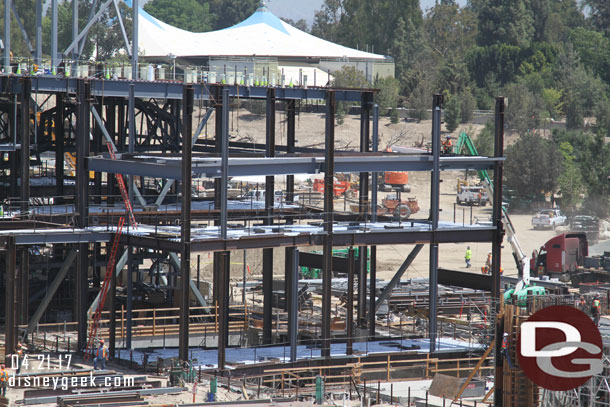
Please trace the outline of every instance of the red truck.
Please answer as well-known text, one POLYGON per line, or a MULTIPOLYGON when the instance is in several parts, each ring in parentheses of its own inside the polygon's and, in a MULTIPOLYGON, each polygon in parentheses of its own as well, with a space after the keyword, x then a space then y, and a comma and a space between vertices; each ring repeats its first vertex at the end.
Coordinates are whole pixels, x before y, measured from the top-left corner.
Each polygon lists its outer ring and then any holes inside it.
POLYGON ((530 263, 530 274, 534 277, 550 276, 564 282, 571 282, 574 287, 578 287, 581 282, 610 282, 610 253, 606 252, 601 256, 589 256, 589 248, 586 233, 565 233, 556 236, 545 243, 538 251, 534 250, 530 263))

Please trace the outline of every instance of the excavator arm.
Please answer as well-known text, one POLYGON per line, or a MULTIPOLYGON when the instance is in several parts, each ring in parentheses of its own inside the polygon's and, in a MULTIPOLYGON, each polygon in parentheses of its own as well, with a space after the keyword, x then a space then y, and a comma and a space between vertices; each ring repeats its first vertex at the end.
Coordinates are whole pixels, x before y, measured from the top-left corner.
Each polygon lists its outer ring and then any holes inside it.
MULTIPOLYGON (((502 218, 506 232, 506 236, 507 240, 511 246, 513 254, 520 276, 529 276, 529 261, 518 240, 516 232, 505 207, 501 204, 502 218)), ((471 138, 465 132, 461 132, 455 147, 455 154, 462 154, 462 150, 465 149, 465 153, 469 155, 475 156, 479 155, 471 138)), ((478 175, 491 201, 493 202, 493 183, 489 175, 486 170, 478 170, 478 175)))

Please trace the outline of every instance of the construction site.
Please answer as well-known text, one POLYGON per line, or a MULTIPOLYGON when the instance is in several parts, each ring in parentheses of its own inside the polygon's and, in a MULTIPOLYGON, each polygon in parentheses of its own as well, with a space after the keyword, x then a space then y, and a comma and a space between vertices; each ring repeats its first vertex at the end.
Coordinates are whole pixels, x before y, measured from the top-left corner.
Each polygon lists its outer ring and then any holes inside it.
MULTIPOLYGON (((173 67, 173 77, 140 62, 133 51, 130 66, 91 74, 97 68, 56 59, 40 72, 41 61, 14 64, 5 41, 0 97, 0 294, 0 351, 8 372, 8 390, 0 405, 69 406, 303 406, 307 405, 496 406, 610 406, 609 368, 610 322, 606 317, 610 296, 610 266, 603 227, 583 217, 577 227, 548 202, 552 214, 511 214, 503 192, 505 97, 497 96, 494 110, 483 114, 495 123, 493 156, 479 156, 473 142, 482 125, 462 126, 449 144, 443 124, 443 95, 429 95, 432 120, 392 123, 375 102, 376 89, 335 88, 302 75, 288 81, 280 71, 236 69, 229 75, 173 67), (573 391, 553 391, 536 386, 522 371, 517 354, 521 323, 543 307, 560 305, 588 312, 593 298, 600 298, 602 311, 598 324, 603 340, 603 371, 573 391), (338 104, 350 110, 340 125, 336 117, 338 104)), ((87 35, 85 31, 74 35, 73 45, 87 35)), ((138 45, 136 11, 133 43, 138 45)), ((10 24, 4 24, 5 39, 10 37, 10 24)), ((5 22, 12 18, 5 0, 5 22)))

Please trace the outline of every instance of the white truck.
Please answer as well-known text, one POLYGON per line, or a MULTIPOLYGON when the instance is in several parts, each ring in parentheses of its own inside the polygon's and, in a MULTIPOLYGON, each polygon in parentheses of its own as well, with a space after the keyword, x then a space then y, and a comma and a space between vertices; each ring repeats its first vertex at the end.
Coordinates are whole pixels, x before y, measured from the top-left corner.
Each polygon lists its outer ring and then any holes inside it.
POLYGON ((461 192, 458 193, 456 199, 457 204, 462 205, 471 205, 486 206, 489 201, 489 197, 487 192, 483 186, 477 185, 479 186, 466 186, 462 187, 461 192))
POLYGON ((531 219, 531 223, 534 229, 539 229, 550 228, 554 229, 558 226, 564 226, 568 224, 567 217, 563 215, 559 209, 545 209, 540 211, 531 219))

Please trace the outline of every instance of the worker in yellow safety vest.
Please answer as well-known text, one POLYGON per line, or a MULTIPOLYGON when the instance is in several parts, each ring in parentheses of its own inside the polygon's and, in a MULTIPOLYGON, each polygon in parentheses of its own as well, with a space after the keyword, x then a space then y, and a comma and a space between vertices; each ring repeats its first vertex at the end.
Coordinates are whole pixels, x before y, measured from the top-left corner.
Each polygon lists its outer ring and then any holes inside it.
POLYGON ((7 390, 8 386, 8 379, 9 381, 8 373, 5 369, 5 365, 3 363, 0 368, 0 395, 6 397, 7 390))
POLYGON ((466 250, 465 255, 466 268, 470 268, 471 266, 472 251, 471 250, 469 245, 466 250))
POLYGON ((108 360, 108 348, 105 346, 103 338, 100 341, 99 347, 98 347, 96 352, 96 356, 94 359, 94 369, 98 371, 98 362, 102 370, 105 370, 106 361, 108 360))

